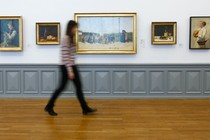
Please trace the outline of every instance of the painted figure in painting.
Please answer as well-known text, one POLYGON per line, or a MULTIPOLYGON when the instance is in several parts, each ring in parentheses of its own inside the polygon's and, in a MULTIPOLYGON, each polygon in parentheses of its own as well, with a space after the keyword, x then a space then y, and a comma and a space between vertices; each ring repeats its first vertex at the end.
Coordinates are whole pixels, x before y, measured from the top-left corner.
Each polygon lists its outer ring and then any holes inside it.
POLYGON ((9 21, 7 25, 8 31, 3 33, 4 37, 3 39, 3 43, 1 43, 1 47, 14 47, 15 46, 14 41, 17 35, 17 31, 16 31, 12 21, 9 21))
POLYGON ((126 43, 127 39, 127 34, 125 30, 122 30, 121 38, 121 42, 124 43, 126 43))
POLYGON ((206 23, 205 21, 201 21, 199 25, 199 28, 194 31, 193 35, 195 39, 194 40, 195 44, 194 42, 194 48, 205 48, 207 40, 207 34, 206 23))

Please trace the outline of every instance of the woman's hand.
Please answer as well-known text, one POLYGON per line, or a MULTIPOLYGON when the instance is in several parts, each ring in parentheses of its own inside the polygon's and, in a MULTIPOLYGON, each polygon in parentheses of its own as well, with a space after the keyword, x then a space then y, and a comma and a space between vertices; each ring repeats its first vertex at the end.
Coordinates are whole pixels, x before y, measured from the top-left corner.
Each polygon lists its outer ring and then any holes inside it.
POLYGON ((70 80, 73 80, 75 76, 73 71, 70 71, 68 75, 70 80))

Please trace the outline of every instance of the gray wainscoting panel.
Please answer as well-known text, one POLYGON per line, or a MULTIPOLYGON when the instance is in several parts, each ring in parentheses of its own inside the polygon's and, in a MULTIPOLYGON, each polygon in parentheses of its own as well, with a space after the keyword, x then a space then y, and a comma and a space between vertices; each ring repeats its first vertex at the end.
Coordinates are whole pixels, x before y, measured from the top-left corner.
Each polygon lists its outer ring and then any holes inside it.
POLYGON ((165 78, 164 73, 165 75, 164 70, 155 70, 157 71, 152 70, 151 72, 150 70, 150 76, 148 77, 150 77, 149 81, 150 79, 150 94, 164 94, 165 92, 165 80, 164 76, 165 78))
MULTIPOLYGON (((80 76, 82 81, 83 92, 84 91, 86 97, 111 98, 210 98, 210 65, 200 64, 161 64, 157 65, 153 64, 136 65, 118 64, 88 64, 82 65, 79 65, 80 76)), ((7 97, 49 97, 58 86, 60 82, 60 71, 58 65, 25 65, 0 65, 0 98, 7 97)), ((70 80, 62 95, 65 97, 75 97, 75 88, 73 82, 70 80)))
POLYGON ((86 71, 82 70, 84 71, 80 71, 80 75, 82 83, 82 86, 84 93, 88 94, 92 94, 93 90, 92 85, 93 82, 92 71, 86 71))
POLYGON ((204 94, 210 94, 210 70, 205 70, 204 73, 204 94))
POLYGON ((110 72, 108 71, 101 70, 97 70, 96 72, 95 70, 94 81, 95 88, 94 90, 95 94, 103 95, 104 94, 111 94, 111 81, 110 72))
POLYGON ((202 81, 202 77, 201 77, 202 75, 200 70, 187 70, 186 73, 186 93, 189 94, 202 94, 202 84, 203 86, 202 81))
POLYGON ((130 82, 131 86, 131 94, 147 94, 147 82, 146 75, 146 71, 137 71, 135 70, 131 72, 131 84, 130 82))
POLYGON ((129 94, 129 82, 128 75, 128 71, 120 71, 114 70, 112 74, 113 80, 112 78, 113 82, 113 94, 129 94))
POLYGON ((5 70, 5 84, 4 84, 6 92, 5 90, 6 95, 7 94, 21 94, 21 72, 20 70, 8 69, 10 70, 5 70))
POLYGON ((179 70, 169 70, 167 76, 167 86, 168 94, 183 94, 184 80, 185 79, 183 73, 183 71, 179 70))
POLYGON ((42 80, 40 82, 41 86, 40 84, 41 89, 41 93, 45 93, 44 94, 48 93, 48 94, 53 92, 54 90, 57 86, 58 78, 57 80, 57 75, 55 70, 41 70, 41 75, 40 79, 42 80))
POLYGON ((23 83, 22 81, 23 85, 22 83, 23 87, 23 93, 26 94, 38 94, 39 92, 39 74, 37 70, 23 70, 23 83))

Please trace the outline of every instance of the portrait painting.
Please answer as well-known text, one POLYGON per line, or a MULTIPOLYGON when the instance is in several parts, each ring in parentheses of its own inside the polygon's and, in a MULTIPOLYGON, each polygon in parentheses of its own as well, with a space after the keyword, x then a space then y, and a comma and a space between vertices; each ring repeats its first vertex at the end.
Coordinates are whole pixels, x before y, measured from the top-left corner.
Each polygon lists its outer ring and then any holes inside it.
POLYGON ((76 36, 77 52, 77 53, 82 54, 134 54, 137 52, 136 47, 136 13, 102 13, 104 14, 96 13, 76 13, 75 16, 75 20, 78 22, 79 26, 79 30, 76 36))
POLYGON ((176 27, 177 29, 177 23, 175 22, 153 22, 152 25, 152 44, 155 45, 171 45, 176 44, 177 37, 176 33, 177 31, 176 27))
POLYGON ((37 45, 59 45, 60 43, 60 23, 36 23, 36 41, 37 45))
POLYGON ((22 17, 20 16, 0 16, 0 51, 22 51, 23 47, 22 38, 22 17))
POLYGON ((210 37, 210 17, 191 17, 190 20, 190 49, 210 49, 210 39, 209 41, 210 37))

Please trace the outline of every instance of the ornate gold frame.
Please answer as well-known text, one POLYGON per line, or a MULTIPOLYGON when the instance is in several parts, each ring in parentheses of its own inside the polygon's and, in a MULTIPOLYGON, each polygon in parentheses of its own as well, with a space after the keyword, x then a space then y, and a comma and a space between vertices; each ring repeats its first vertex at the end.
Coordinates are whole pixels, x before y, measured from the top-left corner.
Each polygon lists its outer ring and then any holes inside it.
POLYGON ((175 45, 177 42, 177 22, 152 22, 152 44, 155 45, 175 45), (174 29, 173 28, 174 32, 174 40, 170 42, 168 41, 158 41, 160 42, 155 41, 155 26, 157 25, 173 25, 174 29))
POLYGON ((60 23, 58 22, 37 22, 36 25, 36 44, 39 45, 59 45, 60 43, 60 23), (58 41, 54 42, 56 41, 51 41, 43 42, 39 41, 39 28, 40 24, 42 27, 43 25, 46 26, 57 26, 58 34, 58 41))
POLYGON ((133 49, 131 50, 80 50, 78 46, 78 32, 76 35, 76 39, 77 53, 80 54, 136 54, 137 52, 137 13, 75 13, 75 21, 78 22, 78 18, 83 17, 133 17, 133 49))
POLYGON ((0 47, 0 51, 22 51, 23 49, 23 25, 22 16, 0 16, 0 20, 16 20, 17 19, 19 23, 19 47, 15 48, 14 47, 10 47, 4 48, 0 47))

